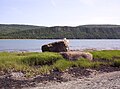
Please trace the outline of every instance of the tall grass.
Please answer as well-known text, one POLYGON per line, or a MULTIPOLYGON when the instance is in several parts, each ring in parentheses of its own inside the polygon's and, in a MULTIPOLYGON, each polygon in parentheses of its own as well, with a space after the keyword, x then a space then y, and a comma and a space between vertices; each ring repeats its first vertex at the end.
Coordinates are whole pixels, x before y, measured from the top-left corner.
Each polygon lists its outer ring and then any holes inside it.
POLYGON ((8 72, 19 71, 20 71, 26 74, 27 76, 39 74, 49 73, 52 69, 53 68, 49 66, 51 65, 57 61, 58 60, 64 59, 63 58, 60 54, 56 53, 47 52, 41 53, 30 53, 32 52, 28 53, 15 53, 1 52, 0 55, 0 71, 8 72))
POLYGON ((53 64, 53 69, 56 69, 60 71, 66 71, 64 70, 68 69, 73 66, 73 63, 70 61, 63 59, 61 60, 55 61, 57 62, 53 64))
POLYGON ((114 66, 115 67, 119 67, 120 65, 120 50, 101 50, 103 51, 98 51, 90 52, 93 54, 94 60, 99 60, 97 61, 103 60, 104 63, 105 61, 105 64, 114 66))
POLYGON ((22 62, 31 66, 44 65, 50 65, 54 63, 54 62, 58 60, 63 59, 63 58, 60 54, 56 53, 48 52, 43 52, 45 53, 33 54, 29 56, 27 56, 20 60, 22 61, 22 62))
POLYGON ((91 52, 93 55, 94 59, 98 59, 107 60, 113 60, 115 58, 120 58, 120 50, 103 50, 101 51, 95 51, 91 52))
POLYGON ((113 61, 112 66, 116 67, 120 67, 120 59, 117 59, 113 61))
POLYGON ((70 61, 63 59, 64 60, 59 60, 55 63, 53 65, 55 70, 56 69, 60 71, 66 71, 64 70, 68 69, 72 67, 76 67, 87 68, 94 68, 98 67, 103 63, 99 62, 92 62, 86 59, 83 59, 83 58, 76 61, 70 61))
POLYGON ((86 59, 82 59, 84 58, 80 59, 72 63, 75 65, 75 66, 85 68, 93 68, 101 66, 99 65, 103 63, 99 62, 92 62, 86 59))
POLYGON ((6 73, 16 71, 14 72, 18 71, 22 72, 28 77, 34 76, 40 74, 47 74, 51 73, 52 70, 65 71, 70 68, 73 67, 91 68, 95 68, 100 66, 102 64, 113 65, 113 66, 120 67, 120 50, 110 50, 106 51, 98 51, 90 52, 93 54, 94 60, 96 59, 99 61, 90 61, 86 59, 79 59, 75 61, 70 61, 66 59, 65 59, 58 53, 46 52, 42 53, 34 52, 18 53, 0 52, 0 71, 2 71, 6 73), (98 60, 107 60, 111 62, 110 64, 108 63, 110 62, 102 62, 98 60))

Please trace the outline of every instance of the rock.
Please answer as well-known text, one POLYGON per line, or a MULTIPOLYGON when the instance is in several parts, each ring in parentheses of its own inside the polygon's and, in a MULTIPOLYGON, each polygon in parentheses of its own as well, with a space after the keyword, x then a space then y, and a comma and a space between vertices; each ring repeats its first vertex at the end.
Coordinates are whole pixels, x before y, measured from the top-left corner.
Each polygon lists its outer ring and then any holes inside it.
POLYGON ((11 74, 11 78, 14 79, 20 80, 18 79, 22 80, 20 79, 25 79, 24 75, 25 76, 22 72, 12 72, 11 74))
POLYGON ((93 59, 93 55, 91 53, 87 52, 82 52, 74 51, 70 51, 68 52, 60 52, 61 55, 66 59, 72 60, 72 61, 76 60, 80 58, 84 58, 89 60, 92 61, 93 59))
POLYGON ((48 51, 49 52, 67 52, 68 50, 68 43, 67 42, 63 40, 64 41, 60 41, 51 43, 44 45, 43 45, 41 49, 42 49, 42 52, 48 51))

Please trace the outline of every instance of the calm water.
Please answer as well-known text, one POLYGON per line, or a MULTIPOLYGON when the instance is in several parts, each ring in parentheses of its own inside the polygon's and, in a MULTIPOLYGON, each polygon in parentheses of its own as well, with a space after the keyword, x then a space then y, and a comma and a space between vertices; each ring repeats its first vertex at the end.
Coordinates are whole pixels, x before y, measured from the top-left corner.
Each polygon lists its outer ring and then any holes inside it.
MULTIPOLYGON (((44 39, 46 40, 0 40, 0 51, 31 51, 36 52, 34 51, 38 52, 41 51, 41 46, 45 44, 57 41, 60 41, 58 40, 48 40, 44 39)), ((100 40, 89 39, 91 40, 81 39, 83 40, 79 39, 81 40, 77 39, 73 39, 75 40, 70 40, 69 47, 70 45, 70 49, 75 50, 90 49, 95 49, 99 50, 104 49, 119 49, 120 51, 120 39, 114 40, 115 39, 110 40, 112 39, 106 40, 101 39, 103 40, 100 39, 100 40)))

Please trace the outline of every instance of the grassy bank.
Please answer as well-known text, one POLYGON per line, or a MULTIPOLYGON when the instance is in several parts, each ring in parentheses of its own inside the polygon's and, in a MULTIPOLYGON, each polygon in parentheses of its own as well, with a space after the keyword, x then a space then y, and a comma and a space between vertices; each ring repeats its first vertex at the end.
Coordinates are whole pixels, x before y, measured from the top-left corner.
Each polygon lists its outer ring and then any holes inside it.
POLYGON ((63 72, 64 71, 67 69, 74 67, 89 68, 93 68, 100 67, 102 65, 107 65, 111 66, 118 67, 120 66, 120 50, 108 50, 104 51, 97 51, 91 52, 93 55, 95 61, 92 62, 87 60, 88 59, 79 59, 76 61, 69 61, 63 58, 60 54, 56 53, 48 52, 40 53, 36 52, 20 53, 15 53, 1 52, 0 55, 0 70, 1 74, 3 74, 13 72, 21 72, 25 74, 27 78, 28 77, 29 77, 41 74, 48 74, 55 70, 63 72))
POLYGON ((102 61, 102 62, 112 66, 119 67, 120 67, 120 50, 104 50, 102 51, 97 51, 91 52, 93 55, 95 61, 102 61))

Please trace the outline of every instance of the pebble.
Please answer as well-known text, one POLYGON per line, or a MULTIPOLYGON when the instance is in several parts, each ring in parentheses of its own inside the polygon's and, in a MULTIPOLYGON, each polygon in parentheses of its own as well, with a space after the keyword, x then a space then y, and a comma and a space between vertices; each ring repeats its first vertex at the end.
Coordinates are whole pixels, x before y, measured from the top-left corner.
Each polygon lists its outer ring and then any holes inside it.
POLYGON ((97 75, 92 78, 80 79, 73 81, 75 80, 71 81, 70 81, 62 83, 52 84, 48 86, 47 84, 45 85, 43 86, 45 87, 39 87, 39 84, 37 87, 33 88, 28 88, 31 89, 120 89, 120 71, 115 71, 117 72, 106 73, 97 75))

